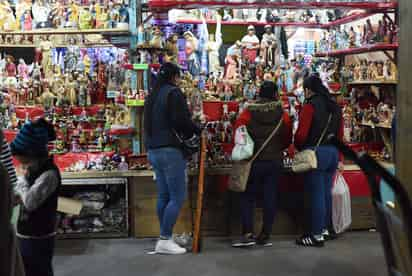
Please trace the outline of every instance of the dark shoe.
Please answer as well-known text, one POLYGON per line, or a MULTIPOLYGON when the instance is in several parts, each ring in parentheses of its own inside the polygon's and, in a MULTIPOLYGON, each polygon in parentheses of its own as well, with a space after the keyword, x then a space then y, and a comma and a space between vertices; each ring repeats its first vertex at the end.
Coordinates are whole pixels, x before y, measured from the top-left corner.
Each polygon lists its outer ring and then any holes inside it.
POLYGON ((232 247, 241 248, 250 247, 256 245, 256 240, 253 234, 246 234, 239 240, 232 243, 232 247))
POLYGON ((300 238, 296 240, 296 244, 301 246, 310 247, 324 247, 324 238, 317 239, 312 235, 305 235, 300 238))
POLYGON ((267 234, 262 233, 257 237, 256 242, 256 244, 259 245, 266 247, 272 246, 273 244, 270 238, 271 238, 271 236, 267 234))
POLYGON ((330 241, 338 239, 339 236, 338 235, 335 231, 331 230, 332 231, 327 230, 323 230, 325 231, 322 234, 322 235, 325 240, 326 241, 330 241))

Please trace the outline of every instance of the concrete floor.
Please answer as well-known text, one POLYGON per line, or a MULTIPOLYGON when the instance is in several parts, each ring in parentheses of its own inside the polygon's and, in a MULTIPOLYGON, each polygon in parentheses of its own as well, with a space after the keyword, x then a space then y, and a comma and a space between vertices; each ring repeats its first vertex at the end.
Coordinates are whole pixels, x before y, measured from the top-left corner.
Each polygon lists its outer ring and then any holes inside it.
POLYGON ((204 240, 203 252, 199 255, 190 254, 179 256, 148 255, 147 253, 153 249, 154 241, 129 239, 117 240, 68 240, 58 241, 56 248, 55 271, 55 276, 84 276, 88 275, 109 276, 134 276, 139 275, 164 276, 168 275, 185 276, 204 276, 209 275, 218 276, 285 275, 298 276, 302 275, 327 276, 332 275, 336 276, 387 275, 383 253, 378 234, 373 233, 350 233, 336 241, 330 242, 323 249, 297 247, 290 239, 282 239, 276 240, 272 248, 235 249, 230 247, 229 239, 218 239, 212 238, 204 240))

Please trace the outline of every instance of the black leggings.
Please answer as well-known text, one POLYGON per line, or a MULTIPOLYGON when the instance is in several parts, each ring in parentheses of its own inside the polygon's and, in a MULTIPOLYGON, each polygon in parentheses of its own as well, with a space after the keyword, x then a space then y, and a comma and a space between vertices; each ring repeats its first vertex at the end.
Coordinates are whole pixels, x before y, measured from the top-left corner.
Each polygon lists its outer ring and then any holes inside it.
POLYGON ((22 256, 26 274, 26 276, 53 276, 53 272, 52 261, 54 253, 54 249, 55 237, 40 239, 27 239, 19 238, 20 252, 22 256))

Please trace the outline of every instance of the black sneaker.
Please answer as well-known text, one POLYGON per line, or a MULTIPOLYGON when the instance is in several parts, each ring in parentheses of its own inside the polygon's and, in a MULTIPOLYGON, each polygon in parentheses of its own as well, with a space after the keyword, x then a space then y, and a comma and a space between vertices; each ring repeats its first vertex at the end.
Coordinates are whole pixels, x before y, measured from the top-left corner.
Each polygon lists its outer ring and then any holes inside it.
POLYGON ((323 237, 325 241, 330 241, 338 239, 339 236, 338 235, 335 231, 324 230, 322 234, 323 237))
POLYGON ((296 244, 301 246, 310 247, 324 247, 324 239, 323 237, 318 239, 316 238, 312 235, 305 235, 296 240, 296 244))
POLYGON ((267 234, 262 233, 257 237, 256 242, 256 244, 259 245, 266 247, 274 246, 273 245, 273 244, 270 238, 271 238, 271 236, 267 234))
POLYGON ((232 247, 241 248, 250 247, 256 245, 256 240, 253 234, 245 234, 241 239, 232 243, 232 247))

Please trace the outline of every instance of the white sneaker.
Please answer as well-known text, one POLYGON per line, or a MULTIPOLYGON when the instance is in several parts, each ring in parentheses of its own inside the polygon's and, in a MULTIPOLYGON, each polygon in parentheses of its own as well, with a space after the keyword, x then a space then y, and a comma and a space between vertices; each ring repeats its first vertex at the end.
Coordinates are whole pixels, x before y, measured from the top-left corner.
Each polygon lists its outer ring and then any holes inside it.
POLYGON ((186 249, 181 247, 177 244, 171 239, 167 240, 158 240, 157 244, 156 245, 155 252, 159 254, 177 255, 186 253, 186 249))

